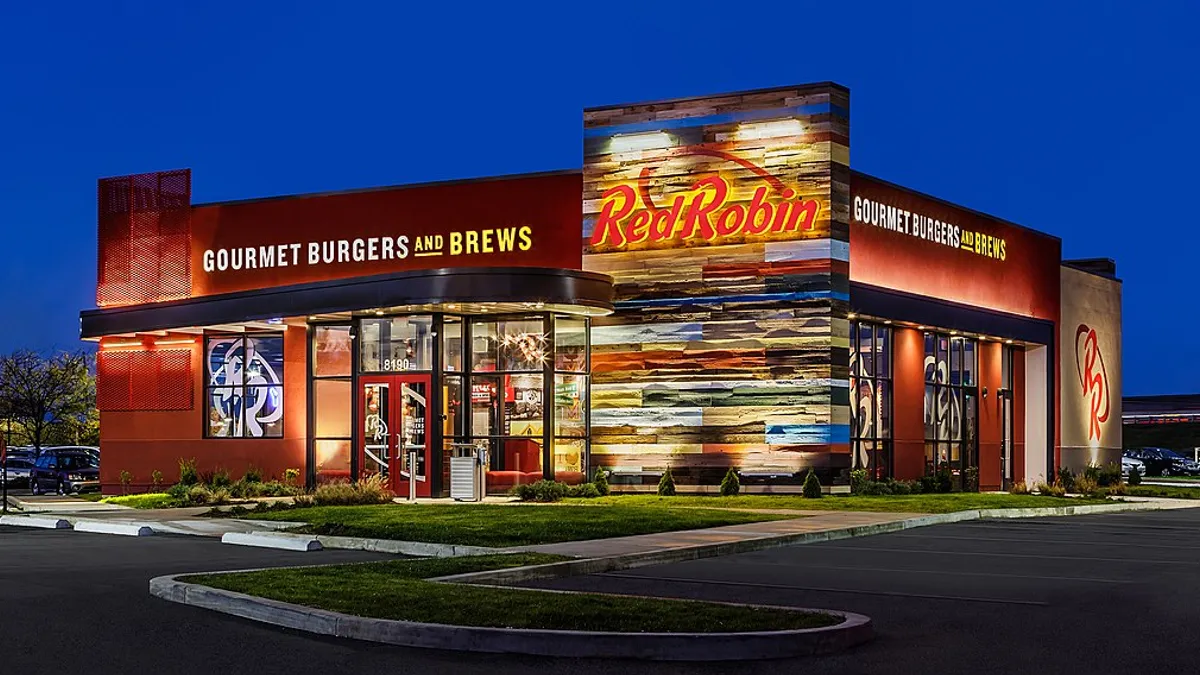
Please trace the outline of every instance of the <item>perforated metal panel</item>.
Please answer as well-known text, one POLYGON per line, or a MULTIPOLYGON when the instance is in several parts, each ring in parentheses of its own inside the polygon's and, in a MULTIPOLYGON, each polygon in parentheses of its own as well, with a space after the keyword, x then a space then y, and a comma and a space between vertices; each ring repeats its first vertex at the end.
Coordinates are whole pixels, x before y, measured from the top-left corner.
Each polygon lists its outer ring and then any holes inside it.
POLYGON ((144 411, 191 410, 194 405, 194 384, 192 376, 192 351, 187 349, 101 351, 97 358, 97 404, 100 411, 144 411))
POLYGON ((191 293, 190 260, 190 170, 180 170, 101 179, 98 186, 98 269, 97 304, 103 307, 137 304, 187 298, 191 293))

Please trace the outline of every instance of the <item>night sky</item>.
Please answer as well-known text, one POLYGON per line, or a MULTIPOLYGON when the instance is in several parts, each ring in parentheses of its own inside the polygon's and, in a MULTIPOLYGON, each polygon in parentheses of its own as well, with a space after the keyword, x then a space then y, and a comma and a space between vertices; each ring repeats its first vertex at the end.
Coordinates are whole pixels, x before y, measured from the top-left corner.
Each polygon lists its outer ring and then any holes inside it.
POLYGON ((581 108, 834 79, 852 91, 852 166, 861 170, 1064 238, 1064 257, 1114 257, 1124 285, 1125 394, 1200 392, 1200 360, 1195 358, 1200 321, 1196 306, 1196 157, 1200 155, 1200 42, 1194 36, 1200 12, 1197 2, 1058 3, 651 2, 555 3, 157 2, 5 2, 0 9, 0 238, 0 297, 6 314, 0 350, 78 348, 78 310, 94 306, 96 178, 189 166, 193 171, 193 203, 581 166, 581 108))

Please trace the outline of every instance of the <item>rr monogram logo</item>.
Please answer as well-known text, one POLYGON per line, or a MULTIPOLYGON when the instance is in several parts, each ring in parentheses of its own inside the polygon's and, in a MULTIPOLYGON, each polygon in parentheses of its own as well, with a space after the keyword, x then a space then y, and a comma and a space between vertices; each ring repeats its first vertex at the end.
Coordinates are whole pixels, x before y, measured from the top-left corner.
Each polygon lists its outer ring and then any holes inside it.
POLYGON ((1110 412, 1110 395, 1108 379, 1102 354, 1100 350, 1096 331, 1085 324, 1080 324, 1076 331, 1075 346, 1077 369, 1083 397, 1090 403, 1090 415, 1088 436, 1090 440, 1101 441, 1101 425, 1108 420, 1110 412))

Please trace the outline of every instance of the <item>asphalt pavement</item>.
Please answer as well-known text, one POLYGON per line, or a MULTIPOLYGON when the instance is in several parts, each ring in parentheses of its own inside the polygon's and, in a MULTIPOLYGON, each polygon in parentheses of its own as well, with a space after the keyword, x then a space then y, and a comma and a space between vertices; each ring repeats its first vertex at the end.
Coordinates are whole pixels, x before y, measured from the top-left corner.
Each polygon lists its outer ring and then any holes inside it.
POLYGON ((383 556, 358 552, 293 553, 229 546, 210 539, 168 536, 136 538, 0 527, 0 664, 4 673, 74 673, 101 675, 147 671, 175 674, 377 672, 482 674, 539 672, 546 673, 1055 673, 1081 670, 1096 673, 1188 672, 1200 639, 1200 509, 1182 511, 965 523, 549 582, 552 587, 845 609, 874 617, 879 635, 875 642, 838 656, 781 661, 723 664, 666 664, 480 655, 409 649, 309 636, 151 598, 146 590, 149 578, 163 574, 284 565, 331 563, 377 559, 383 556))
POLYGON ((876 641, 841 655, 804 661, 804 673, 1101 673, 1194 672, 1200 635, 1200 508, 1174 511, 976 522, 920 528, 898 533, 801 546, 541 583, 544 587, 851 610, 873 617, 877 631, 876 641))

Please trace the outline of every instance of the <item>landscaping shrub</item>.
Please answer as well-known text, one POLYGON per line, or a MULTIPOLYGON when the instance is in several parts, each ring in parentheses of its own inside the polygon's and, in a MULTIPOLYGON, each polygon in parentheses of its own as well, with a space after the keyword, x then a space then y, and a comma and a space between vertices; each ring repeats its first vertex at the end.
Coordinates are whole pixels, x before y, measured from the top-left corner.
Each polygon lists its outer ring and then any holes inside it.
POLYGON ((284 482, 290 485, 296 485, 298 482, 300 474, 300 470, 296 468, 289 468, 284 470, 284 482))
POLYGON ((212 502, 213 494, 205 485, 196 484, 196 485, 187 486, 184 496, 184 505, 193 506, 207 505, 212 502))
POLYGON ((510 490, 510 494, 525 502, 557 502, 568 496, 569 486, 563 483, 543 479, 533 483, 517 485, 510 490))
POLYGON ((740 480, 733 468, 729 468, 726 473, 720 484, 720 494, 723 496, 732 496, 737 495, 740 491, 740 480))
POLYGON ((1074 479, 1072 492, 1076 492, 1088 497, 1103 496, 1104 492, 1100 488, 1099 483, 1085 475, 1074 479))
POLYGON ((1065 488, 1058 484, 1052 485, 1042 482, 1037 485, 1037 490, 1040 494, 1045 495, 1059 497, 1065 496, 1066 492, 1065 488))
POLYGON ((1010 494, 1015 494, 1026 495, 1030 493, 1030 489, 1025 481, 1021 480, 1014 483, 1009 490, 1010 494))
POLYGON ((228 504, 231 500, 231 494, 229 489, 224 487, 211 489, 207 503, 208 505, 221 505, 228 504))
POLYGON ((597 468, 593 479, 593 483, 597 491, 600 496, 608 496, 610 493, 610 486, 607 479, 607 474, 603 468, 597 468))
POLYGON ((312 503, 319 506, 350 505, 364 505, 389 503, 395 498, 395 494, 386 486, 385 480, 379 473, 352 483, 345 481, 340 481, 323 484, 316 489, 312 496, 312 503))
POLYGON ((1121 484, 1121 468, 1119 463, 1115 462, 1109 462, 1104 467, 1099 469, 1097 481, 1100 487, 1112 487, 1121 484))
MULTIPOLYGON (((1076 478, 1069 467, 1063 466, 1058 469, 1057 483, 1061 485, 1067 492, 1074 492, 1078 491, 1076 485, 1076 478)), ((1080 478, 1089 479, 1095 482, 1094 477, 1087 476, 1086 473, 1080 478)))
POLYGON ((228 489, 232 486, 233 482, 229 472, 225 468, 218 468, 213 471, 205 482, 210 488, 214 489, 224 488, 228 489))
POLYGON ((953 491, 953 478, 951 470, 948 465, 943 465, 938 470, 936 474, 936 492, 941 493, 949 493, 953 491))
POLYGON ((1131 469, 1128 481, 1128 485, 1133 486, 1137 486, 1141 484, 1142 480, 1140 469, 1134 465, 1131 469))
POLYGON ((180 472, 179 484, 186 486, 197 485, 200 481, 195 459, 186 460, 181 458, 179 461, 179 474, 180 472))
POLYGON ((850 472, 851 494, 868 494, 868 484, 871 483, 866 469, 857 469, 850 472))
POLYGON ((1087 465, 1081 475, 1099 483, 1101 468, 1097 465, 1087 465))
POLYGON ((657 492, 659 496, 676 496, 676 486, 670 468, 668 467, 662 476, 658 485, 657 492))
POLYGON ((597 498, 601 496, 595 484, 589 482, 574 486, 568 486, 567 492, 567 496, 573 498, 597 498))
POLYGON ((933 493, 938 492, 938 484, 936 475, 932 474, 927 474, 920 477, 919 482, 921 486, 921 493, 933 493))
POLYGON ((964 489, 968 492, 979 492, 979 482, 978 478, 979 472, 978 467, 971 466, 966 469, 965 474, 965 484, 964 489))
POLYGON ((122 489, 122 493, 127 495, 129 486, 132 481, 132 474, 126 470, 122 470, 119 475, 119 479, 122 489))
POLYGON ((808 498, 819 498, 823 497, 823 493, 821 484, 815 473, 810 469, 805 479, 803 486, 803 497, 808 498))
POLYGON ((1117 483, 1105 489, 1100 489, 1101 494, 1105 493, 1109 496, 1123 496, 1128 494, 1127 486, 1123 483, 1117 483))
POLYGON ((249 483, 261 483, 263 478, 261 470, 251 464, 247 469, 242 479, 242 482, 249 483))
POLYGON ((151 484, 153 491, 157 491, 161 488, 163 481, 163 476, 162 472, 156 469, 151 474, 151 484))

